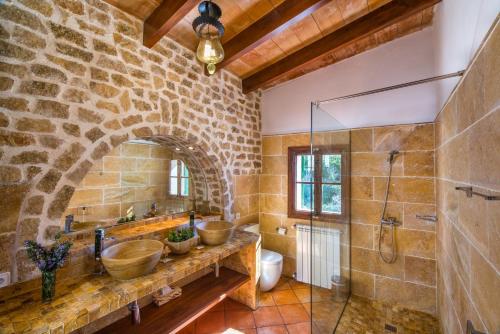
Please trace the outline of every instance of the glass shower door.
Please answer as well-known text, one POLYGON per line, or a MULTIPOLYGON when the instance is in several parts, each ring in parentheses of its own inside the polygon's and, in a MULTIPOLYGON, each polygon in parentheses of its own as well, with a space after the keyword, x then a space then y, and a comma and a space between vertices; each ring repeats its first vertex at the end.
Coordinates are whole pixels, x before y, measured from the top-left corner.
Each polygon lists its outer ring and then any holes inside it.
POLYGON ((309 250, 309 262, 306 271, 311 294, 310 303, 311 325, 312 333, 334 333, 343 311, 350 295, 350 131, 344 127, 333 117, 314 103, 311 108, 311 147, 310 154, 313 183, 311 193, 311 211, 309 228, 300 231, 296 242, 308 244, 309 250))

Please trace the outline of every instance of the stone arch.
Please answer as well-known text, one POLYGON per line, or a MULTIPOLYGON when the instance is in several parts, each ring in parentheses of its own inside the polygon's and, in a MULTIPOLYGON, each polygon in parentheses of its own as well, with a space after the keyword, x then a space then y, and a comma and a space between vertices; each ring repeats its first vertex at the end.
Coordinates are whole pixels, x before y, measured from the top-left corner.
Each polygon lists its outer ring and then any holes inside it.
MULTIPOLYGON (((17 280, 18 261, 27 255, 18 253, 23 250, 24 234, 19 232, 26 228, 23 224, 31 222, 26 209, 30 205, 30 199, 37 196, 41 196, 37 185, 45 179, 55 179, 54 192, 45 195, 45 202, 44 209, 40 216, 40 221, 38 225, 37 241, 44 243, 51 239, 61 229, 60 220, 70 201, 75 189, 96 162, 100 160, 115 147, 127 141, 134 139, 146 139, 163 143, 170 147, 179 146, 185 151, 189 146, 193 148, 191 156, 185 155, 186 160, 193 162, 196 168, 192 171, 196 177, 196 181, 200 182, 205 179, 207 186, 206 192, 202 192, 203 199, 208 199, 210 212, 223 214, 226 219, 232 219, 233 195, 231 191, 232 187, 232 176, 230 166, 224 166, 207 142, 203 140, 199 134, 176 130, 176 127, 154 125, 145 123, 120 129, 109 133, 93 144, 74 161, 69 168, 58 177, 51 175, 58 160, 48 168, 45 174, 41 173, 32 179, 31 186, 27 185, 28 191, 21 206, 17 226, 16 238, 13 244, 11 256, 13 279, 17 280)), ((67 142, 61 156, 69 152, 68 157, 75 156, 74 147, 76 142, 67 142)))

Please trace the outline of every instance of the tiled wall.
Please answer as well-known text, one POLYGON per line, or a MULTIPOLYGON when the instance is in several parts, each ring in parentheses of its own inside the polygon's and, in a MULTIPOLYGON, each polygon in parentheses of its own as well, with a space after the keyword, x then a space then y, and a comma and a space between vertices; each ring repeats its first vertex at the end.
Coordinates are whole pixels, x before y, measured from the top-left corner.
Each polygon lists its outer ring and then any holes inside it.
MULTIPOLYGON (((415 214, 435 215, 434 176, 434 124, 412 125, 361 129, 351 131, 351 181, 352 285, 354 294, 404 305, 414 309, 434 313, 436 308, 435 224, 416 220, 415 214), (387 215, 395 217, 403 225, 397 228, 396 238, 398 258, 394 264, 384 264, 377 254, 379 225, 388 173, 387 152, 393 149, 400 149, 400 155, 396 158, 391 185, 387 215)), ((291 275, 295 270, 295 256, 296 250, 295 235, 291 225, 308 222, 287 218, 287 151, 289 146, 303 146, 309 144, 309 134, 263 136, 263 167, 260 179, 260 221, 264 247, 282 253, 285 257, 285 275, 291 275), (276 229, 280 224, 289 228, 286 236, 277 235, 276 229)), ((315 134, 315 143, 325 143, 342 144, 349 140, 347 132, 315 134)))
POLYGON ((472 320, 475 328, 488 333, 500 333, 500 308, 498 304, 500 300, 500 201, 488 201, 476 196, 469 198, 462 192, 455 190, 455 186, 472 186, 476 192, 500 196, 500 28, 497 24, 468 70, 458 87, 436 119, 437 205, 439 219, 437 237, 438 279, 438 307, 444 334, 465 333, 467 319, 472 320))
POLYGON ((252 175, 239 175, 235 176, 234 189, 234 206, 233 211, 237 214, 234 223, 239 225, 244 224, 254 224, 259 222, 259 174, 254 174, 252 175))
MULTIPOLYGON (((435 227, 433 223, 416 220, 416 214, 435 215, 434 176, 434 124, 419 124, 361 129, 351 131, 351 198, 352 288, 354 294, 402 305, 434 314, 436 307, 435 227), (378 242, 380 218, 383 208, 389 164, 387 160, 389 151, 395 149, 401 151, 394 161, 386 217, 395 217, 398 222, 403 224, 396 229, 397 260, 391 264, 384 263, 378 255, 378 242)), ((391 236, 388 228, 383 235, 382 250, 386 252, 390 250, 389 244, 391 236)))
MULTIPOLYGON (((263 158, 262 173, 259 180, 260 204, 260 213, 259 217, 261 234, 263 239, 263 247, 278 252, 284 256, 284 274, 291 277, 296 270, 296 232, 292 225, 297 224, 309 224, 309 220, 304 220, 288 218, 287 211, 288 189, 288 147, 305 146, 310 144, 310 134, 298 134, 267 136, 263 136, 263 158), (286 235, 277 234, 277 227, 287 227, 286 235)), ((335 132, 321 133, 314 136, 315 143, 319 145, 326 144, 349 144, 349 132, 335 132)), ((335 224, 335 228, 343 231, 341 243, 346 245, 349 237, 346 224, 335 224)), ((348 247, 343 247, 343 254, 345 261, 342 263, 348 263, 348 247)), ((315 225, 322 225, 318 221, 315 225)))
MULTIPOLYGON (((64 215, 73 214, 77 221, 116 220, 127 215, 128 208, 132 206, 138 219, 142 217, 150 208, 154 201, 158 206, 158 211, 161 215, 169 210, 176 212, 185 212, 191 208, 189 198, 183 199, 168 195, 168 183, 170 162, 176 155, 165 147, 155 144, 124 143, 114 149, 99 162, 95 164, 76 189, 64 215)), ((195 191, 191 188, 191 195, 195 191)))

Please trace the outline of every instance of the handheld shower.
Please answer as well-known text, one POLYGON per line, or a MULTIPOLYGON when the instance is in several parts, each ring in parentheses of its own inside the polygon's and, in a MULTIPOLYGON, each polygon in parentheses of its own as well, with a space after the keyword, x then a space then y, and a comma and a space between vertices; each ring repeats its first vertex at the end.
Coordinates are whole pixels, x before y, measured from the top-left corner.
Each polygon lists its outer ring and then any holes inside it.
POLYGON ((378 247, 379 254, 383 261, 387 263, 394 263, 397 257, 396 250, 395 230, 395 226, 400 225, 395 218, 391 217, 385 218, 386 208, 387 210, 387 204, 389 193, 390 184, 393 164, 399 152, 398 150, 391 150, 389 154, 387 161, 389 162, 389 170, 386 190, 385 195, 385 199, 383 209, 380 220, 379 238, 378 247), (383 253, 381 249, 382 237, 383 230, 387 225, 391 232, 391 258, 386 258, 383 253))
POLYGON ((395 159, 395 156, 399 154, 399 151, 397 150, 393 150, 389 152, 389 156, 387 160, 390 164, 391 164, 391 166, 395 159))

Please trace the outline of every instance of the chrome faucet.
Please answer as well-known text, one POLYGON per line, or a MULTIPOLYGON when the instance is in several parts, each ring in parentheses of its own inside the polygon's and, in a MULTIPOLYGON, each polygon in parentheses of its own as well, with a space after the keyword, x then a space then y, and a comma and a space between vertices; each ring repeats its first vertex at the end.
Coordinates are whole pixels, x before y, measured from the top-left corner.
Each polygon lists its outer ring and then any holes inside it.
POLYGON ((95 269, 94 273, 100 275, 101 275, 105 272, 104 267, 102 263, 101 254, 105 247, 104 242, 106 240, 114 240, 114 238, 112 237, 105 237, 105 229, 103 228, 99 228, 95 230, 95 269))
POLYGON ((72 214, 65 216, 65 224, 64 233, 67 234, 73 231, 71 229, 72 224, 74 221, 74 215, 72 214))

